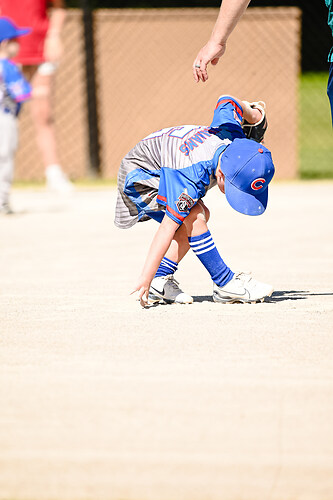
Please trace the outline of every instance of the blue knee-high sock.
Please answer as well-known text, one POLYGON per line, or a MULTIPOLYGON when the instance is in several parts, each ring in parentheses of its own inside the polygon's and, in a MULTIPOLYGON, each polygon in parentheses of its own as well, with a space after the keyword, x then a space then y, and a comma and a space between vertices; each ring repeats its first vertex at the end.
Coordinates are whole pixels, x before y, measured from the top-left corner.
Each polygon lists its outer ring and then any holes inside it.
POLYGON ((210 230, 200 235, 188 238, 190 246, 209 273, 213 281, 219 286, 224 286, 231 280, 234 274, 222 259, 216 247, 210 232, 210 230))
POLYGON ((164 257, 161 262, 157 271, 155 275, 155 279, 157 277, 166 276, 172 274, 173 274, 177 271, 178 267, 178 263, 175 262, 168 258, 164 257))

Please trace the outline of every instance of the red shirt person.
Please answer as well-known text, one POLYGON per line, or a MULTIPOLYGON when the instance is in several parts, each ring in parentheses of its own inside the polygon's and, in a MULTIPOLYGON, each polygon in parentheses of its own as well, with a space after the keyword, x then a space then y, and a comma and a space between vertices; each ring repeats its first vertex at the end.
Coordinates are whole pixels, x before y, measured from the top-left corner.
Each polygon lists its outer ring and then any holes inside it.
POLYGON ((44 53, 44 45, 50 22, 47 13, 47 5, 49 3, 45 0, 0 0, 0 4, 1 14, 15 20, 15 23, 21 26, 28 26, 33 29, 30 34, 20 41, 20 52, 15 60, 24 65, 30 65, 39 64, 45 60, 44 53))
POLYGON ((22 64, 24 74, 30 80, 33 90, 31 104, 32 117, 35 125, 37 143, 39 147, 44 165, 48 185, 52 190, 60 192, 67 192, 72 190, 72 186, 63 171, 59 162, 53 116, 52 91, 56 70, 62 54, 61 34, 66 16, 65 5, 65 0, 54 0, 50 2, 46 0, 0 0, 0 15, 11 18, 16 25, 32 27, 32 32, 26 36, 26 40, 20 40, 20 54, 15 58, 15 62, 22 64))

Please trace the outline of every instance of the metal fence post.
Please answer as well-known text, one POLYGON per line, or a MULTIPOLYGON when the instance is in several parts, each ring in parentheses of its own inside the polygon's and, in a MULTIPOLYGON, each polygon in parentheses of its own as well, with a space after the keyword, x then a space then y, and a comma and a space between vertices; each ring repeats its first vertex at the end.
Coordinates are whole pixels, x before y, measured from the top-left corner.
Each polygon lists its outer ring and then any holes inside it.
POLYGON ((86 82, 88 121, 89 155, 89 170, 91 175, 97 176, 101 175, 100 154, 99 125, 97 102, 98 102, 96 78, 95 56, 93 15, 89 0, 80 0, 81 7, 83 14, 84 40, 85 56, 86 82))

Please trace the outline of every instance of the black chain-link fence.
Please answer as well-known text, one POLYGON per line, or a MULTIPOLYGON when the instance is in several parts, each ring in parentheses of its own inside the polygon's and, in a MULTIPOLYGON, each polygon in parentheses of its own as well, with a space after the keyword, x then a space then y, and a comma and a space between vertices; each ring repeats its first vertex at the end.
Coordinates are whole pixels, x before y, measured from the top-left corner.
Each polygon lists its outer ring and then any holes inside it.
MULTIPOLYGON (((270 124, 267 136, 267 146, 272 149, 280 177, 293 177, 298 172, 303 177, 333 177, 333 138, 326 87, 328 75, 327 54, 333 42, 327 23, 327 11, 324 0, 284 2, 274 2, 274 6, 281 5, 296 5, 299 9, 256 9, 273 2, 253 0, 229 40, 227 52, 216 68, 210 68, 210 80, 205 84, 196 85, 192 79, 191 66, 196 53, 208 38, 218 13, 218 9, 192 9, 191 5, 199 6, 201 2, 187 2, 185 9, 90 9, 94 7, 154 7, 152 2, 112 2, 104 0, 76 0, 68 5, 81 8, 70 10, 64 34, 65 56, 58 75, 56 91, 56 120, 61 158, 65 168, 73 178, 82 178, 93 171, 100 172, 103 177, 115 177, 120 159, 143 136, 162 127, 184 123, 209 123, 216 98, 221 93, 229 93, 248 100, 266 99, 270 124)), ((43 171, 35 145, 27 105, 21 120, 21 145, 17 160, 17 178, 33 179, 42 177, 43 171)), ((158 2, 159 6, 177 6, 180 2, 158 2)), ((219 8, 219 1, 204 3, 219 8)))

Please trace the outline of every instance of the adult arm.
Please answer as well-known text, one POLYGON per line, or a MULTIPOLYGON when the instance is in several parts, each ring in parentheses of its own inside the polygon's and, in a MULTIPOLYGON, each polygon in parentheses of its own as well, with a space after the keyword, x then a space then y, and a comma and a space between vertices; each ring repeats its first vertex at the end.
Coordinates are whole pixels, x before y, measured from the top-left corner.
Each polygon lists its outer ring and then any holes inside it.
POLYGON ((64 0, 53 0, 53 2, 50 14, 50 19, 49 28, 45 39, 44 50, 44 55, 46 60, 53 63, 58 63, 63 53, 63 49, 61 39, 61 35, 66 16, 66 6, 64 0))
POLYGON ((197 83, 201 80, 204 82, 208 79, 207 66, 210 63, 214 65, 218 63, 219 59, 224 53, 226 49, 226 45, 228 38, 238 22, 240 18, 245 11, 251 0, 223 0, 220 9, 218 17, 210 38, 205 46, 201 48, 194 61, 193 66, 193 75, 197 83))

